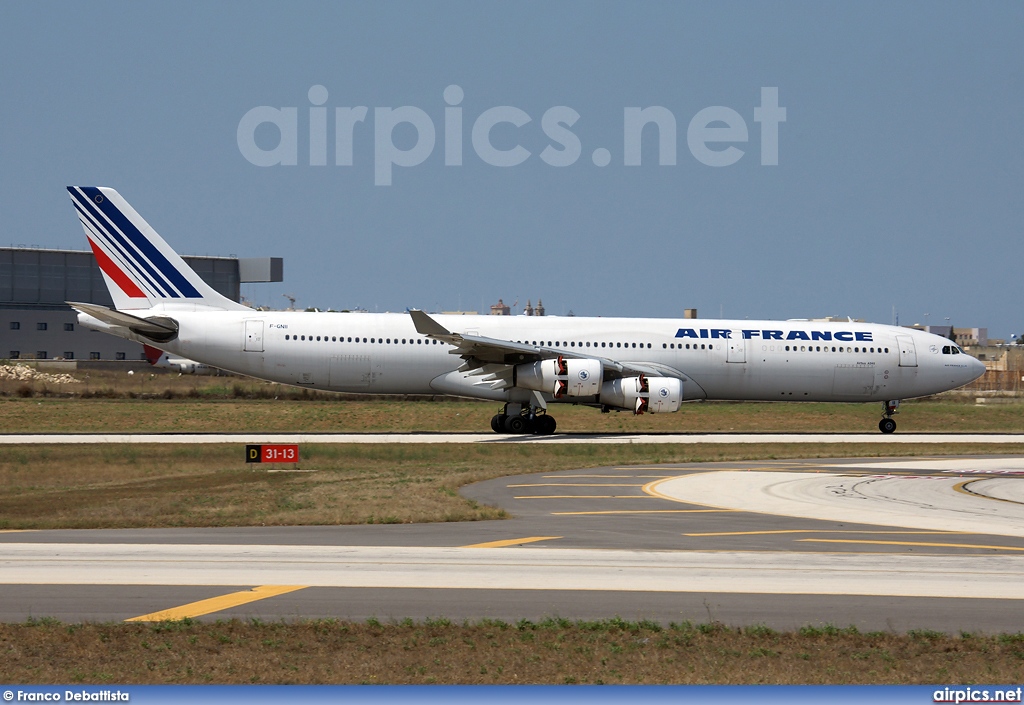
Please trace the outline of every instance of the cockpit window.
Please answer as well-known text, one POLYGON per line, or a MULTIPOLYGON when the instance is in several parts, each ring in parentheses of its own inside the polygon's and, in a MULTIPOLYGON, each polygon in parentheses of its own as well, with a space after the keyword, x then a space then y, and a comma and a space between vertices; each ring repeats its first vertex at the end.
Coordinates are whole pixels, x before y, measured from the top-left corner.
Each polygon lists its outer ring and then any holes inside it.
POLYGON ((946 345, 948 346, 943 346, 942 350, 942 354, 951 354, 951 346, 946 345))

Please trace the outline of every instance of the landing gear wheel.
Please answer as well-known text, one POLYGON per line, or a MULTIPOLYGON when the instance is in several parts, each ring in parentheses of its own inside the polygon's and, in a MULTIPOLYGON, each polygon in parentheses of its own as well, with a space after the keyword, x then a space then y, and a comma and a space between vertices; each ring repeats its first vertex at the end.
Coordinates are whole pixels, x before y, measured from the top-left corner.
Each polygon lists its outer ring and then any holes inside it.
POLYGON ((507 433, 518 434, 526 433, 528 426, 527 419, 519 415, 514 416, 509 416, 506 420, 504 425, 507 433))
POLYGON ((552 417, 545 414, 536 417, 535 424, 535 433, 539 435, 550 435, 554 433, 556 428, 556 420, 552 417))
POLYGON ((894 419, 888 418, 882 418, 879 423, 879 430, 884 434, 889 434, 893 433, 896 429, 896 423, 894 419))
POLYGON ((495 414, 491 420, 491 429, 496 433, 505 433, 505 422, 508 417, 504 414, 495 414))

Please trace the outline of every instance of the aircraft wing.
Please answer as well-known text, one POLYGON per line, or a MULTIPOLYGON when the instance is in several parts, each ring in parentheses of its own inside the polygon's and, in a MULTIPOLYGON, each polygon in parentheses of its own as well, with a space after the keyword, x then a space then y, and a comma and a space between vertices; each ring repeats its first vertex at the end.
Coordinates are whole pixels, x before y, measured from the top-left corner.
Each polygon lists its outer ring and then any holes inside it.
POLYGON ((466 362, 459 368, 462 372, 485 368, 494 375, 494 366, 508 366, 522 364, 560 357, 570 359, 589 359, 601 361, 607 379, 639 375, 680 377, 678 371, 656 364, 622 362, 578 351, 539 346, 492 338, 450 332, 423 311, 414 309, 409 311, 418 333, 452 345, 454 349, 448 352, 461 356, 466 362))

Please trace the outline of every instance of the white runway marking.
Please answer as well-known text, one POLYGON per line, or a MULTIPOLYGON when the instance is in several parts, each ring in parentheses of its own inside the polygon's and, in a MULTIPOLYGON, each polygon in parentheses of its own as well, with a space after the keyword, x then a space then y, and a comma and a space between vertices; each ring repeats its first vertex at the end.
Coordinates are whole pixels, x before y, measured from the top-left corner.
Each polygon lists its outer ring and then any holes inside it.
POLYGON ((902 434, 886 435, 879 433, 849 434, 732 434, 726 433, 704 434, 562 434, 551 436, 522 436, 489 434, 401 434, 395 433, 373 434, 169 434, 14 434, 0 435, 0 445, 23 444, 252 444, 298 443, 341 444, 408 443, 431 444, 474 443, 584 444, 697 444, 720 443, 751 444, 779 443, 796 444, 847 444, 852 443, 875 444, 1024 444, 1024 434, 902 434))
MULTIPOLYGON (((849 477, 831 473, 815 473, 744 471, 720 471, 692 474, 649 484, 648 490, 658 496, 682 502, 753 512, 833 521, 947 531, 1024 537, 1024 505, 993 499, 996 495, 978 496, 955 490, 966 481, 961 477, 918 475, 884 475, 849 477)), ((1024 478, 998 478, 1006 482, 991 489, 1002 497, 1020 497, 1024 478)), ((962 458, 958 462, 967 467, 977 461, 962 458)))
POLYGON ((827 466, 834 468, 862 468, 886 470, 925 470, 955 473, 1017 473, 1024 474, 1024 457, 1016 456, 1014 457, 988 458, 943 458, 888 461, 859 460, 850 464, 827 466))
POLYGON ((195 585, 246 586, 270 584, 338 587, 635 591, 902 596, 1024 599, 1024 557, 861 554, 734 552, 673 552, 523 548, 505 549, 285 546, 252 545, 0 544, 0 584, 116 585, 195 585))

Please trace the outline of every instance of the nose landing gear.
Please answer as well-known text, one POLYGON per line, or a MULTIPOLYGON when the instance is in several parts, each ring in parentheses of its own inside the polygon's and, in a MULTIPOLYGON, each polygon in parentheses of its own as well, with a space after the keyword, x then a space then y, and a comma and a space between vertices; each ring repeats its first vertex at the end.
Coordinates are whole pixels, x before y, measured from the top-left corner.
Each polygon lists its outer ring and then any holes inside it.
POLYGON ((891 400, 883 403, 884 410, 883 412, 884 416, 880 421, 878 425, 880 431, 884 434, 892 434, 896 429, 897 425, 892 416, 897 413, 900 402, 899 400, 891 400))

